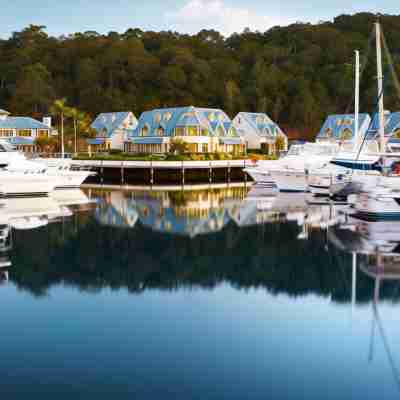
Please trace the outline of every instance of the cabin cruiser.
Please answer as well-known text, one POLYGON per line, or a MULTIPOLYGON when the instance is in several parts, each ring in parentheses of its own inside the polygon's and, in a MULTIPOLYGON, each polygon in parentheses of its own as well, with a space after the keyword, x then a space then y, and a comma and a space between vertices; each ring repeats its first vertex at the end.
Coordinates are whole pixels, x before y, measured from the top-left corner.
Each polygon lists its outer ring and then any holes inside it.
POLYGON ((59 181, 55 189, 66 189, 79 188, 89 176, 93 175, 96 173, 86 170, 77 170, 73 169, 72 159, 38 158, 33 160, 47 168, 45 169, 48 175, 57 177, 59 181))
MULTIPOLYGON (((80 170, 72 170, 72 160, 68 159, 42 159, 38 158, 33 160, 28 160, 23 153, 15 150, 14 146, 5 140, 0 140, 0 164, 1 172, 6 171, 10 173, 21 173, 31 175, 32 184, 38 184, 37 190, 27 190, 25 195, 48 194, 47 188, 40 187, 40 182, 48 178, 51 191, 57 188, 75 188, 80 186, 93 172, 80 170), (41 177, 37 178, 38 173, 41 177), (35 183, 32 180, 39 181, 35 183)), ((13 188, 5 192, 11 195, 21 195, 24 193, 13 188)), ((20 175, 12 175, 17 180, 20 175)))
POLYGON ((279 191, 294 192, 308 192, 308 178, 310 170, 326 166, 339 151, 339 145, 336 143, 306 143, 302 150, 302 154, 294 159, 288 160, 290 162, 282 162, 269 170, 270 175, 279 190, 279 191))
POLYGON ((325 144, 311 143, 297 144, 291 146, 286 156, 277 160, 259 160, 256 166, 244 169, 253 179, 257 184, 261 184, 269 186, 275 186, 276 182, 272 176, 271 171, 299 172, 303 172, 308 168, 314 168, 329 161, 339 149, 339 145, 332 143, 323 143, 325 144))

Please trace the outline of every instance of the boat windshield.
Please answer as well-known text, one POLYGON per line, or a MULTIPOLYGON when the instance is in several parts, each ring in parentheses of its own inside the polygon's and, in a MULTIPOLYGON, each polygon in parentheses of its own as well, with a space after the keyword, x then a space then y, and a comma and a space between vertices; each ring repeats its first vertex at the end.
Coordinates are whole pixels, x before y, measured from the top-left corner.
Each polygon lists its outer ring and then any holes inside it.
POLYGON ((296 156, 300 155, 304 152, 303 149, 303 145, 292 145, 289 150, 287 154, 287 156, 296 156))
POLYGON ((6 141, 1 141, 0 144, 0 152, 13 152, 17 151, 15 147, 10 143, 6 141))
POLYGON ((312 143, 308 143, 304 145, 304 152, 308 155, 328 156, 332 156, 336 154, 338 150, 337 146, 312 143))

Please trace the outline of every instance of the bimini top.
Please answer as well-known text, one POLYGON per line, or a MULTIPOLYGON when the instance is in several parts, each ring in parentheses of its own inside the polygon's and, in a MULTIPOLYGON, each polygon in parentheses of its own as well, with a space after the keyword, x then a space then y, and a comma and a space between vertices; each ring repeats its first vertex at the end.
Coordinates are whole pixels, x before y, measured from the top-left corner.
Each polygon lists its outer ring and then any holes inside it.
POLYGON ((110 138, 117 129, 131 130, 137 127, 137 120, 133 113, 129 111, 125 111, 123 112, 101 113, 96 118, 92 123, 91 126, 92 129, 96 130, 97 134, 102 137, 106 137, 110 138))
MULTIPOLYGON (((234 119, 234 124, 238 129, 243 126, 243 122, 247 122, 251 127, 256 134, 261 137, 275 137, 279 135, 285 135, 278 125, 265 113, 260 113, 240 112, 234 119)), ((240 129, 239 132, 246 132, 246 129, 240 129)))
POLYGON ((0 119, 0 129, 10 129, 25 130, 23 129, 32 130, 38 129, 41 130, 50 130, 49 126, 46 125, 32 118, 28 117, 8 117, 8 116, 4 119, 0 119))
MULTIPOLYGON (((332 115, 328 116, 323 125, 320 131, 317 136, 317 139, 325 139, 346 140, 350 140, 354 139, 355 131, 355 123, 354 114, 340 114, 336 115, 332 115)), ((361 137, 364 137, 367 132, 371 119, 369 115, 365 113, 361 113, 359 116, 359 133, 361 137)))
POLYGON ((189 107, 169 108, 159 109, 143 112, 140 117, 137 128, 130 134, 130 138, 148 136, 171 137, 176 134, 175 129, 182 128, 198 128, 201 136, 228 136, 237 137, 238 135, 226 113, 219 109, 203 108, 188 106, 189 107))

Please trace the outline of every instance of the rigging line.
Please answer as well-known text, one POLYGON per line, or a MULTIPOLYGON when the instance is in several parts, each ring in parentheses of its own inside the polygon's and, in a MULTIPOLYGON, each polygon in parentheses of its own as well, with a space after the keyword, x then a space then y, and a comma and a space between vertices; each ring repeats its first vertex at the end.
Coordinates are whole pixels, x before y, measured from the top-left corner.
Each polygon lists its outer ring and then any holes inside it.
MULTIPOLYGON (((383 95, 385 83, 386 81, 386 77, 384 77, 383 87, 381 92, 378 97, 377 101, 377 105, 373 114, 373 118, 369 127, 371 127, 372 124, 374 120, 374 116, 379 112, 379 102, 383 95)), ((362 150, 363 145, 364 145, 366 140, 369 133, 369 128, 368 128, 365 134, 362 142, 358 151, 357 156, 355 160, 357 161, 359 158, 360 154, 362 150)))
MULTIPOLYGON (((368 43, 366 47, 367 49, 364 56, 362 56, 361 66, 360 75, 360 80, 361 82, 365 69, 366 71, 367 62, 369 58, 371 51, 372 47, 372 43, 374 39, 375 35, 374 29, 373 29, 368 40, 368 43)), ((352 104, 353 104, 353 99, 350 99, 345 109, 345 114, 348 114, 352 104)))
POLYGON ((392 76, 397 93, 400 99, 400 84, 395 70, 394 67, 393 59, 389 50, 383 31, 381 31, 381 35, 386 57, 387 57, 390 71, 392 76))

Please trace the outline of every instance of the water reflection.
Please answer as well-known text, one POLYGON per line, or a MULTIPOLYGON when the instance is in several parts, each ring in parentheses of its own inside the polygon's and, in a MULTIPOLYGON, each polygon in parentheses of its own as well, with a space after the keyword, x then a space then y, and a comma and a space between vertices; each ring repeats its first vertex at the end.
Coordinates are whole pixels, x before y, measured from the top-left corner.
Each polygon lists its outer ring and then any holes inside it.
POLYGON ((385 221, 369 222, 349 218, 346 222, 336 227, 329 235, 331 242, 343 251, 351 252, 352 258, 352 301, 353 311, 357 300, 357 268, 365 276, 372 280, 374 284, 372 299, 372 320, 369 356, 369 362, 373 362, 375 353, 375 346, 377 331, 381 340, 395 381, 400 392, 400 371, 397 365, 388 336, 385 329, 384 322, 380 314, 379 305, 383 292, 389 288, 392 293, 391 299, 397 299, 400 288, 400 222, 389 222, 385 221))
MULTIPOLYGON (((165 393, 179 386, 183 370, 189 387, 195 386, 200 375, 206 378, 198 388, 206 399, 218 384, 222 389, 215 398, 223 398, 237 378, 239 398, 247 398, 257 384, 259 389, 254 397, 297 398, 300 385, 310 399, 325 398, 327 381, 332 384, 332 398, 364 398, 365 392, 377 399, 384 385, 386 399, 398 398, 392 380, 399 383, 398 356, 393 329, 397 327, 396 311, 400 297, 400 223, 375 223, 358 221, 347 216, 345 205, 312 201, 303 195, 279 195, 264 189, 241 186, 161 190, 89 190, 82 192, 58 193, 59 198, 36 201, 4 202, 1 213, 4 223, 0 232, 0 282, 5 283, 1 293, 4 297, 15 289, 11 297, 20 307, 6 318, 9 332, 25 327, 24 318, 42 328, 29 331, 26 348, 41 349, 32 359, 49 360, 47 370, 39 363, 29 372, 37 378, 38 371, 51 377, 60 358, 69 360, 60 376, 68 376, 68 384, 75 379, 86 384, 84 370, 92 372, 94 392, 110 393, 106 377, 115 372, 134 395, 138 383, 148 379, 150 391, 155 387, 165 393), (163 373, 173 364, 177 380, 165 381, 163 373), (362 379, 358 382, 351 377, 363 370, 362 379), (203 372, 213 367, 210 380, 203 372), (110 369, 99 370, 98 365, 111 365, 110 369), (80 339, 92 337, 89 344, 80 339), (21 292, 33 295, 20 298, 21 292)), ((9 333, 6 339, 13 360, 23 360, 21 346, 9 333)))

